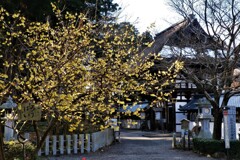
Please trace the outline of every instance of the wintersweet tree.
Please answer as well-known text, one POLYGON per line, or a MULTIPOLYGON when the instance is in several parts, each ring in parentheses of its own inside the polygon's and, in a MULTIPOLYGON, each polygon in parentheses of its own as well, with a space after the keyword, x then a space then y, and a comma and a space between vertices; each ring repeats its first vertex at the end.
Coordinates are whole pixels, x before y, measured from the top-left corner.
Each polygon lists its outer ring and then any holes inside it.
MULTIPOLYGON (((89 125, 97 130, 101 130, 109 126, 105 123, 117 112, 116 104, 126 107, 128 102, 135 103, 139 102, 141 94, 150 95, 155 99, 153 102, 161 101, 164 96, 171 94, 171 91, 165 92, 162 90, 171 83, 179 71, 182 67, 182 63, 177 61, 167 70, 151 73, 150 70, 154 64, 154 60, 159 60, 160 56, 152 54, 144 58, 139 49, 142 45, 139 37, 132 34, 133 28, 127 25, 120 29, 113 24, 95 24, 87 19, 84 15, 80 15, 67 13, 62 15, 60 10, 53 5, 53 9, 57 20, 56 26, 52 26, 48 23, 36 22, 29 22, 22 16, 18 13, 12 15, 2 8, 0 12, 1 34, 1 61, 3 62, 1 68, 1 98, 11 94, 18 105, 19 114, 21 111, 23 103, 30 102, 41 107, 42 113, 42 117, 41 121, 45 123, 45 127, 41 129, 39 121, 27 121, 32 124, 37 137, 37 145, 35 153, 41 148, 47 135, 55 128, 61 128, 65 123, 69 132, 83 132, 89 125)), ((18 125, 26 125, 19 119, 16 129, 23 128, 18 125)))

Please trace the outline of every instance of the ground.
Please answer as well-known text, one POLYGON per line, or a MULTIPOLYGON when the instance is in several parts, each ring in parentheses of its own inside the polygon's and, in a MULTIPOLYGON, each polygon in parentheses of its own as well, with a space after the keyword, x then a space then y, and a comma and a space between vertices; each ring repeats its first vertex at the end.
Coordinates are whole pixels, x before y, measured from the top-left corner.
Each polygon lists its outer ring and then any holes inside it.
POLYGON ((161 134, 154 132, 145 132, 134 130, 125 130, 121 132, 121 138, 120 143, 117 142, 108 147, 106 147, 94 153, 83 154, 75 155, 63 155, 65 156, 46 158, 49 160, 194 160, 213 160, 213 158, 208 157, 194 153, 191 151, 186 150, 172 149, 171 144, 172 146, 172 137, 161 134))

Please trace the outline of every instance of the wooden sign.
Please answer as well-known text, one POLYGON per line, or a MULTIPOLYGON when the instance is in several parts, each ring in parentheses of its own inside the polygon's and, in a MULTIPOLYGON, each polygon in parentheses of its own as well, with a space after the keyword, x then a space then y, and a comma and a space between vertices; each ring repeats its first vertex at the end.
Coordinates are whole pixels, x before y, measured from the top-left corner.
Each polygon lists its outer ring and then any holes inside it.
POLYGON ((186 119, 182 119, 181 122, 181 129, 185 130, 189 130, 189 123, 190 121, 186 119))
POLYGON ((41 106, 38 105, 30 102, 25 102, 27 103, 24 103, 18 106, 18 119, 21 120, 37 120, 35 121, 41 120, 41 106))

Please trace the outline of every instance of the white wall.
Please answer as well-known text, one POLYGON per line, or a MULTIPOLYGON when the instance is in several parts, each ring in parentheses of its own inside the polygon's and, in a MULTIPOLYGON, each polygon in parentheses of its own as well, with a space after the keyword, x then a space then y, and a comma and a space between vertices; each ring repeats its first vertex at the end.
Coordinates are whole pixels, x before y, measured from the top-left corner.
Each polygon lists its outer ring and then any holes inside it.
POLYGON ((176 102, 175 107, 175 111, 178 112, 179 112, 180 105, 181 106, 183 106, 188 103, 184 102, 176 102))
MULTIPOLYGON (((240 123, 236 123, 236 139, 238 140, 239 139, 239 135, 237 134, 240 134, 240 130, 239 132, 240 127, 240 123)), ((190 127, 189 125, 190 129, 191 130, 195 125, 196 127, 196 123, 194 122, 190 122, 190 127)), ((210 131, 213 135, 213 122, 210 122, 210 131)), ((222 132, 221 136, 222 134, 222 139, 224 139, 224 131, 223 122, 222 124, 222 132)), ((177 132, 181 132, 181 127, 179 124, 177 132)))

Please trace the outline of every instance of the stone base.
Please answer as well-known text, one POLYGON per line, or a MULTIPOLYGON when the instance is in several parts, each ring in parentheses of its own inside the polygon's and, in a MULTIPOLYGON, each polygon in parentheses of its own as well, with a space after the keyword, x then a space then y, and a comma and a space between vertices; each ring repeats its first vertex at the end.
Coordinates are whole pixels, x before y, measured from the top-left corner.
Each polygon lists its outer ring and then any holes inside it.
POLYGON ((212 139, 212 135, 210 131, 205 131, 201 130, 198 135, 197 137, 199 138, 208 139, 212 139))

